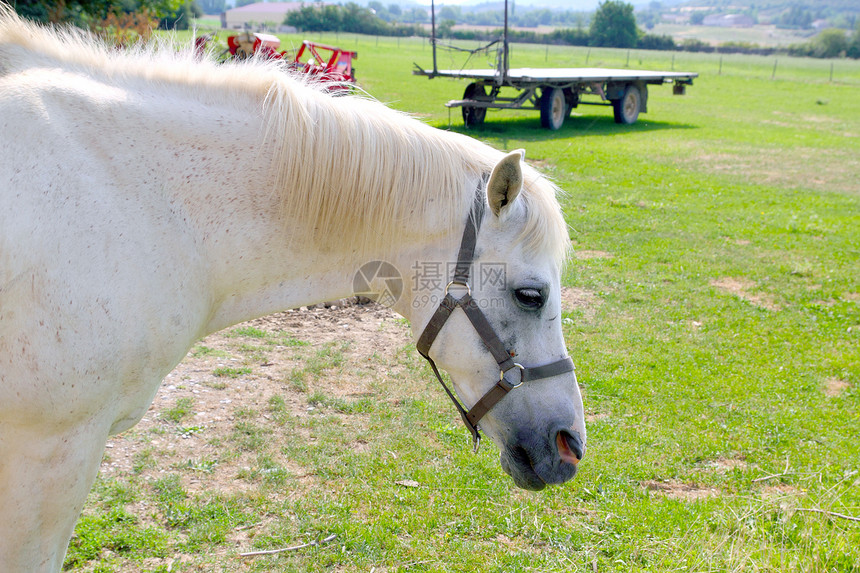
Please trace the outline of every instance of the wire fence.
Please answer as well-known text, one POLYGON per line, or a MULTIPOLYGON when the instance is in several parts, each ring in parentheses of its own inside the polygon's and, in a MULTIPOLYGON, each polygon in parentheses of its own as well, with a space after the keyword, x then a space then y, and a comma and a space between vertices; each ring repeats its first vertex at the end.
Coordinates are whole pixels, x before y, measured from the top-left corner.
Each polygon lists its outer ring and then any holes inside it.
POLYGON ((530 64, 551 67, 616 67, 638 69, 657 69, 665 71, 697 72, 701 75, 736 76, 764 79, 838 83, 860 85, 860 60, 846 59, 820 59, 783 56, 765 56, 742 54, 729 54, 642 50, 632 50, 562 46, 544 46, 536 50, 534 46, 521 44, 512 46, 511 55, 512 66, 520 66, 518 62, 521 57, 530 64))

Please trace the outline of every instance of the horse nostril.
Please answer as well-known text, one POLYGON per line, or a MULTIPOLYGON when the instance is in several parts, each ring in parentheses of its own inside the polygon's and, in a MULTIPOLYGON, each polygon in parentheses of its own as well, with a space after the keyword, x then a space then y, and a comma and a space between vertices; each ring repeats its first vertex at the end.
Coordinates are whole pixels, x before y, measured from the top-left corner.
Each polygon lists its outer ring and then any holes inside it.
POLYGON ((571 433, 565 430, 562 430, 557 433, 556 439, 559 455, 563 461, 576 465, 582 458, 584 454, 584 447, 581 439, 577 432, 571 433))

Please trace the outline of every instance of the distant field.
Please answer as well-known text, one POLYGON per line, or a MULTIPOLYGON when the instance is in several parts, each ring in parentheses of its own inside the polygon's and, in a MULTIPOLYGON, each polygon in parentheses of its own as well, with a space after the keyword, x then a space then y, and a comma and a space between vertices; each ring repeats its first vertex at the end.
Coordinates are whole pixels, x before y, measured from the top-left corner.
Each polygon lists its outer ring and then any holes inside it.
POLYGON ((221 30, 221 22, 219 17, 215 16, 208 15, 201 18, 198 18, 193 21, 193 26, 198 29, 207 30, 212 29, 217 30, 221 30))
POLYGON ((808 41, 815 33, 810 31, 778 29, 774 26, 756 26, 749 28, 727 28, 708 26, 700 26, 664 24, 658 24, 648 33, 660 35, 669 35, 679 42, 685 39, 698 39, 713 45, 729 42, 745 42, 757 44, 764 46, 783 46, 808 41))
MULTIPOLYGON (((749 28, 726 28, 707 26, 679 25, 662 23, 647 31, 651 34, 662 35, 669 35, 679 42, 685 39, 698 39, 713 45, 729 42, 745 42, 757 44, 763 46, 783 46, 808 41, 816 32, 805 30, 795 30, 779 29, 774 26, 756 26, 749 28)), ((211 15, 195 20, 195 25, 202 29, 220 29, 220 18, 211 15)), ((473 30, 497 30, 500 26, 480 26, 458 25, 454 29, 473 30)), ((523 31, 531 31, 544 34, 551 32, 554 27, 540 26, 535 28, 514 28, 523 31)), ((429 30, 429 23, 425 27, 429 30)))
MULTIPOLYGON (((483 128, 467 133, 502 149, 519 149, 558 183, 575 253, 563 275, 563 329, 584 392, 589 449, 574 482, 539 493, 517 491, 498 465, 498 451, 490 444, 472 456, 464 428, 407 337, 404 321, 389 316, 324 310, 290 314, 233 329, 198 344, 168 380, 143 424, 113 439, 73 541, 66 565, 73 571, 390 572, 852 572, 860 568, 860 270, 860 62, 515 45, 513 66, 620 66, 697 71, 701 75, 681 98, 664 85, 650 89, 649 110, 634 126, 615 125, 610 108, 580 107, 558 133, 541 129, 537 113, 490 112, 483 128), (239 557, 240 552, 291 547, 334 536, 332 542, 271 556, 239 557)), ((414 77, 413 61, 429 68, 432 55, 425 41, 316 34, 310 37, 358 51, 357 76, 369 94, 440 128, 463 132, 462 118, 442 104, 463 94, 464 82, 414 77)), ((458 66, 463 56, 443 53, 439 67, 458 66)), ((303 36, 283 36, 285 48, 296 45, 303 36)))

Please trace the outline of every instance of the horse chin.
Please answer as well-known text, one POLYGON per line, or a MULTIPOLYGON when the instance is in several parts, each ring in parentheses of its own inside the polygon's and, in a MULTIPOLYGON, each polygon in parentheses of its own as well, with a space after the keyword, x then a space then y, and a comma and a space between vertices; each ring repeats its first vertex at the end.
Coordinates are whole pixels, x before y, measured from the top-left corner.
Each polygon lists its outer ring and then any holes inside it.
POLYGON ((513 480, 516 485, 521 488, 532 491, 539 491, 545 488, 547 484, 538 474, 533 467, 527 454, 521 448, 517 448, 513 451, 509 450, 502 452, 500 459, 501 467, 513 480))

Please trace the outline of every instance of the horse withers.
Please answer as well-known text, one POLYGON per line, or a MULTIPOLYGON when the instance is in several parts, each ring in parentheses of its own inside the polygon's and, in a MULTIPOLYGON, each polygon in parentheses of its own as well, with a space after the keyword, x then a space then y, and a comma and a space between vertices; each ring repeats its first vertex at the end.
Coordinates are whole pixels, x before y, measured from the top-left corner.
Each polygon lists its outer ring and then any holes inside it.
MULTIPOLYGON (((521 151, 505 155, 466 136, 437 130, 362 96, 332 97, 319 88, 285 74, 276 62, 255 61, 219 65, 173 49, 139 48, 119 53, 77 32, 48 30, 25 22, 0 5, 0 562, 8 572, 59 571, 74 525, 97 474, 107 436, 132 427, 146 411, 161 381, 200 337, 240 322, 280 310, 353 295, 356 271, 369 261, 384 261, 405 278, 433 265, 452 271, 441 281, 405 280, 390 306, 410 321, 420 352, 450 375, 464 419, 475 437, 479 429, 500 447, 502 466, 519 486, 534 490, 572 478, 586 445, 582 403, 561 327, 560 274, 569 241, 553 185, 524 163, 521 151)), ((381 293, 388 287, 381 277, 370 277, 368 289, 381 293)))

